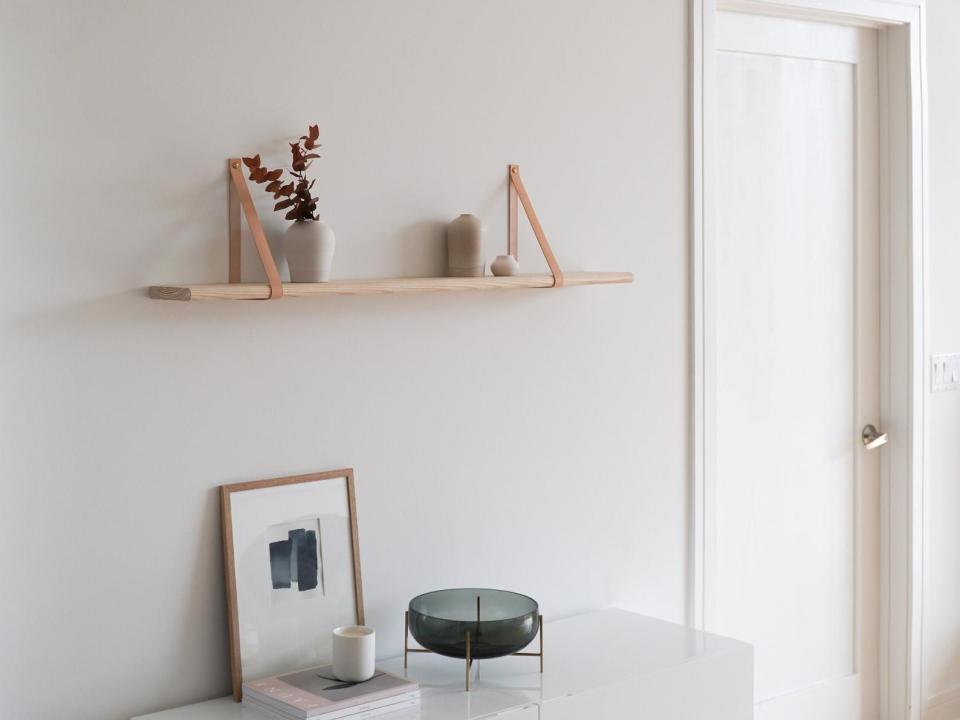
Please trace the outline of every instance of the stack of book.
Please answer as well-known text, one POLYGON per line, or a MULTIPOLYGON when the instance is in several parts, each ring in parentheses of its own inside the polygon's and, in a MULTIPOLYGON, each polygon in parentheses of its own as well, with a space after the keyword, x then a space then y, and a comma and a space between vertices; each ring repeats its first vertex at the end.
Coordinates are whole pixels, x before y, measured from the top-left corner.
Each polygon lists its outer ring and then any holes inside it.
POLYGON ((327 665, 274 676, 243 684, 243 703, 255 709, 271 720, 360 720, 418 705, 420 700, 420 691, 417 683, 378 669, 370 680, 358 683, 338 681, 333 674, 332 666, 327 665))

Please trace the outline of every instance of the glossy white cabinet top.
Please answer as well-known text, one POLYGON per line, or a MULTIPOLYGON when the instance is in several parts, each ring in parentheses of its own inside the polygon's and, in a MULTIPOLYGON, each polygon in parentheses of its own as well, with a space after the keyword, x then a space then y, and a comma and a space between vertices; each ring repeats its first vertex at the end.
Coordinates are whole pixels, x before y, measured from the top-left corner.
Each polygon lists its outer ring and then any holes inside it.
MULTIPOLYGON (((464 662, 431 654, 411 654, 406 675, 421 684, 421 706, 382 716, 393 720, 473 720, 516 710, 516 717, 537 717, 536 708, 546 703, 624 683, 689 663, 728 658, 750 671, 752 664, 752 649, 744 643, 621 610, 612 609, 546 622, 544 630, 545 667, 542 676, 538 671, 538 659, 534 657, 511 657, 475 662, 472 691, 464 692, 464 662)), ((142 717, 133 720, 260 720, 262 716, 227 697, 142 717)), ((378 667, 403 675, 403 658, 399 657, 379 662, 378 667)), ((746 693, 750 692, 750 678, 745 677, 746 693)))

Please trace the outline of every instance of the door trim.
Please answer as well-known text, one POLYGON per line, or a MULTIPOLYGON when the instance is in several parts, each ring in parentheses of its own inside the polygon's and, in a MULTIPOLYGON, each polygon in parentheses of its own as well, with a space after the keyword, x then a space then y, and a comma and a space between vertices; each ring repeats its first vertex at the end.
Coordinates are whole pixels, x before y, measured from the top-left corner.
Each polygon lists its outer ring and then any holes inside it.
POLYGON ((860 25, 879 29, 881 170, 881 376, 885 391, 880 420, 892 433, 881 467, 881 583, 880 672, 882 717, 891 720, 917 720, 921 717, 923 530, 926 365, 925 360, 926 252, 926 136, 925 8, 922 0, 691 0, 691 195, 692 419, 688 607, 689 623, 707 631, 716 624, 711 594, 715 585, 715 458, 716 346, 714 310, 715 284, 715 234, 713 178, 716 28, 717 10, 734 10, 860 25))

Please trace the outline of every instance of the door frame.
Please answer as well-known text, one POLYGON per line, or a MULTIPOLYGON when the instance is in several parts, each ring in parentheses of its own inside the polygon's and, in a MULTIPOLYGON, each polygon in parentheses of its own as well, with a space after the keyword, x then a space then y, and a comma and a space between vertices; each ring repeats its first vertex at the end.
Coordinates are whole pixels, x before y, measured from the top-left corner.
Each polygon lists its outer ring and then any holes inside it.
POLYGON ((924 544, 923 528, 926 364, 925 360, 926 252, 926 135, 925 10, 923 0, 691 0, 691 173, 692 441, 691 446, 689 620, 694 627, 709 630, 714 626, 716 478, 715 444, 716 350, 714 305, 715 281, 715 100, 716 14, 720 9, 869 26, 879 30, 881 172, 880 185, 881 203, 881 382, 884 389, 880 421, 892 437, 881 460, 880 536, 880 705, 883 719, 918 720, 921 715, 922 599, 924 544))

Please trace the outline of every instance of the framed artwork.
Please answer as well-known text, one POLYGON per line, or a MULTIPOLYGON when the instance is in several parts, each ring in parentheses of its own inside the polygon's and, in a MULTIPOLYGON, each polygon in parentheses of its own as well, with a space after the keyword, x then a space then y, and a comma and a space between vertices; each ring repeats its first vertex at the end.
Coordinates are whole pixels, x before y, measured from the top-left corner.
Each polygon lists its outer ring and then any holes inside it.
POLYGON ((242 698, 242 684, 250 680, 330 662, 332 658, 331 630, 341 625, 364 625, 354 480, 352 468, 327 472, 225 485, 220 490, 229 631, 229 646, 234 699, 242 698))

